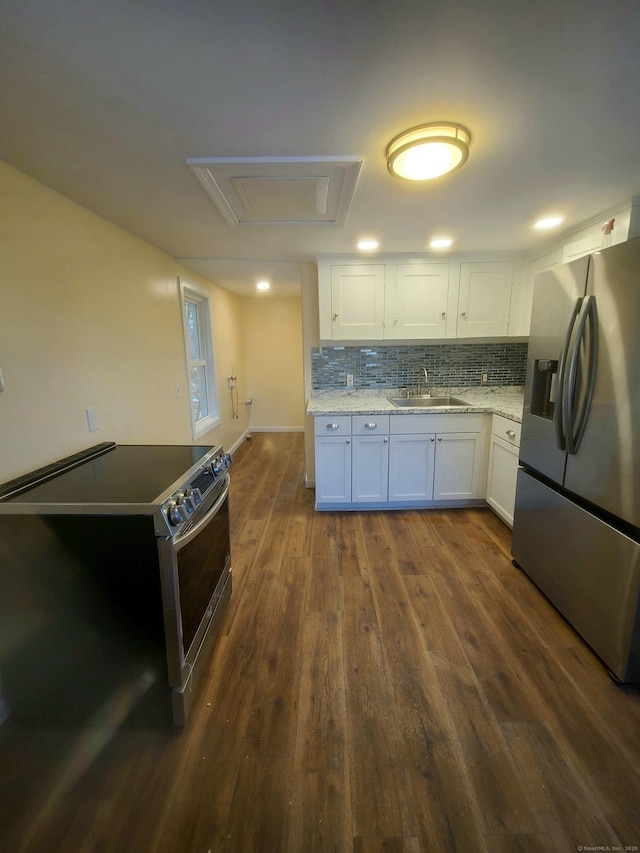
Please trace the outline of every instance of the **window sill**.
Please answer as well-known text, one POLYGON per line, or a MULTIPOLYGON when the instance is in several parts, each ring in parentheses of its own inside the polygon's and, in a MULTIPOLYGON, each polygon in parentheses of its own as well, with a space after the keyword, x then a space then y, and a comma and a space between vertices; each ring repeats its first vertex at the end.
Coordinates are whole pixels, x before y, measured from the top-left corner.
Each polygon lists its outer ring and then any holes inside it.
POLYGON ((209 432, 221 423, 220 417, 210 417, 204 418, 192 425, 192 433, 194 441, 200 438, 204 435, 209 432))

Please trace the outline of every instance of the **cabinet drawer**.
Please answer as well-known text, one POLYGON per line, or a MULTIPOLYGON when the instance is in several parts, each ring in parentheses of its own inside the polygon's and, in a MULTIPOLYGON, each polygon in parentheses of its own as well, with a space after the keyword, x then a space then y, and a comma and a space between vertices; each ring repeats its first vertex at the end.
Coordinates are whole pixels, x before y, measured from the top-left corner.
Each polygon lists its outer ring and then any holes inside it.
POLYGON ((359 435, 389 434, 389 415, 377 415, 355 416, 352 416, 352 435, 359 435))
POLYGON ((521 424, 494 413, 492 421, 492 434, 518 447, 520 443, 521 424))
POLYGON ((315 423, 314 427, 316 436, 325 435, 329 436, 334 435, 351 435, 351 416, 318 416, 314 418, 315 423))
POLYGON ((461 432, 482 432, 484 413, 467 413, 455 414, 443 413, 441 414, 402 414, 392 416, 390 420, 390 431, 392 435, 461 432))

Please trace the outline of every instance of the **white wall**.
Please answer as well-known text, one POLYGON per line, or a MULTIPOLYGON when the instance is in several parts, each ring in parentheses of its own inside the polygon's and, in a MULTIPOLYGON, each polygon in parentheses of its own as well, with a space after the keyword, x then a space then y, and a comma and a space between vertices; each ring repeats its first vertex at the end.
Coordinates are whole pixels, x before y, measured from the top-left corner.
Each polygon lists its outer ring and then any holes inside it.
POLYGON ((246 410, 242 407, 239 420, 233 420, 226 390, 226 373, 232 363, 241 383, 245 382, 242 300, 180 266, 168 255, 107 222, 0 161, 0 362, 6 389, 0 393, 0 482, 102 441, 141 443, 192 443, 181 315, 177 281, 179 275, 207 289, 210 295, 222 423, 198 443, 222 443, 229 448, 249 428, 246 410), (102 429, 89 433, 85 409, 96 406, 102 429))
POLYGON ((304 429, 305 407, 303 369, 302 314, 300 298, 244 298, 243 310, 246 369, 246 385, 239 388, 240 408, 245 408, 242 404, 243 399, 252 398, 249 417, 251 428, 257 430, 300 430, 304 429))

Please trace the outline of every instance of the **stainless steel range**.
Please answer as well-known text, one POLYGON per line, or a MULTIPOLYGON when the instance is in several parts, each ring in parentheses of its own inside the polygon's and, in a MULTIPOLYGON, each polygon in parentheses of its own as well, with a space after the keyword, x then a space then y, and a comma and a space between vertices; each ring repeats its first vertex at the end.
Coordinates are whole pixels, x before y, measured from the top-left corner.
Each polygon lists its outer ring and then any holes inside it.
POLYGON ((106 714, 121 720, 140 713, 140 718, 162 719, 165 708, 176 725, 184 725, 231 595, 231 568, 228 503, 230 458, 221 447, 199 446, 118 445, 107 442, 0 486, 0 617, 4 627, 0 653, 0 691, 9 714, 65 722, 106 714))

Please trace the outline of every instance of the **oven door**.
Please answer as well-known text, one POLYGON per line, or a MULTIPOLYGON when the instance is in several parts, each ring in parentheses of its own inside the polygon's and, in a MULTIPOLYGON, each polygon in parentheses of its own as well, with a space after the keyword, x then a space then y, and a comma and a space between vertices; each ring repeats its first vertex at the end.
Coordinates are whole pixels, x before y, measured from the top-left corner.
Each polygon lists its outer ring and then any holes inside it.
POLYGON ((187 531, 173 538, 159 541, 167 661, 169 684, 173 689, 174 723, 184 724, 192 698, 203 670, 207 665, 211 648, 231 593, 231 567, 228 493, 230 475, 226 475, 207 495, 195 514, 187 531))

